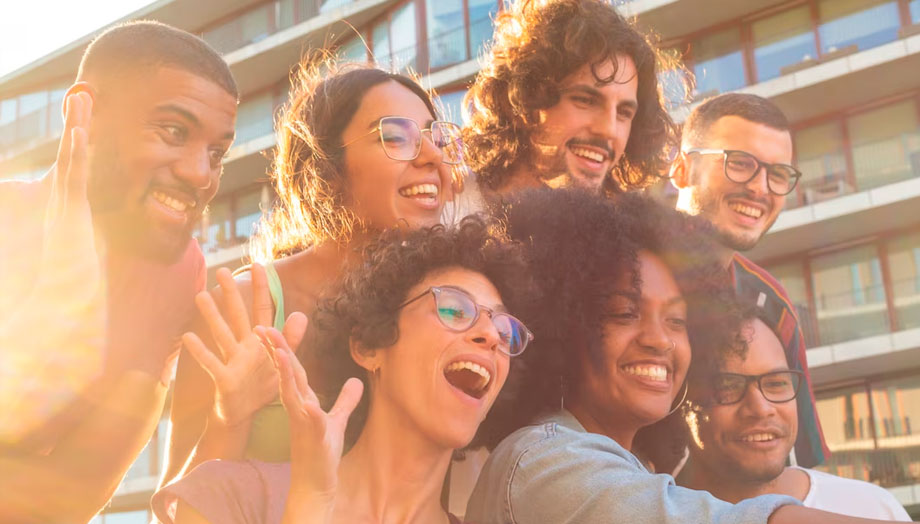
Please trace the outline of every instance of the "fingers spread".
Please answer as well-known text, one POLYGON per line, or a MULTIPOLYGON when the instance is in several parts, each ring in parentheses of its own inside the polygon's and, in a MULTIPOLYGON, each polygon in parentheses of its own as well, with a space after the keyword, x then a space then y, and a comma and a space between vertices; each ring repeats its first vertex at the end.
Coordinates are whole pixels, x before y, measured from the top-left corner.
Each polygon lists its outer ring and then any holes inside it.
POLYGON ((344 425, 358 404, 363 393, 364 384, 359 379, 352 377, 347 380, 342 389, 332 409, 330 410, 329 415, 340 423, 344 425))
POLYGON ((182 335, 182 342, 184 346, 195 359, 205 370, 212 378, 216 383, 224 368, 223 362, 214 354, 210 351, 197 335, 191 332, 188 332, 182 335))
POLYGON ((225 321, 219 310, 212 296, 208 292, 204 291, 195 296, 195 301, 198 309, 208 326, 214 339, 217 343, 223 357, 226 360, 230 358, 235 354, 237 347, 237 342, 232 331, 225 321))

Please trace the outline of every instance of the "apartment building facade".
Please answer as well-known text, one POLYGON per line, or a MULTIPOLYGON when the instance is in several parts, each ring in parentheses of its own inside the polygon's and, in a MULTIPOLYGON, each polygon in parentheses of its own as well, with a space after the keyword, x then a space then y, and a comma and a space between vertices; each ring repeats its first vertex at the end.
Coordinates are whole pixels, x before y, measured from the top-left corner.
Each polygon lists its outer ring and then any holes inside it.
MULTIPOLYGON (((890 489, 907 508, 920 511, 920 74, 920 0, 618 0, 619 9, 659 36, 662 48, 679 56, 696 79, 695 90, 687 92, 672 70, 660 74, 676 120, 682 120, 695 103, 715 94, 739 90, 773 99, 792 120, 796 160, 804 176, 773 229, 750 255, 781 279, 796 304, 806 332, 819 412, 833 456, 824 469, 839 475, 873 482, 890 489)), ((238 80, 242 94, 235 145, 227 157, 220 191, 196 232, 211 268, 240 265, 254 224, 273 198, 266 177, 273 140, 273 116, 288 96, 288 74, 305 49, 327 46, 349 60, 375 59, 381 66, 418 71, 426 84, 437 89, 448 118, 461 122, 461 98, 479 68, 477 57, 492 34, 491 18, 502 6, 498 0, 158 0, 127 18, 154 18, 198 34, 223 53, 238 80)), ((0 178, 36 178, 52 164, 61 129, 60 106, 64 91, 72 80, 89 35, 0 79, 0 178)), ((161 463, 165 439, 165 421, 124 480, 110 508, 93 522, 146 522, 147 503, 161 463)))

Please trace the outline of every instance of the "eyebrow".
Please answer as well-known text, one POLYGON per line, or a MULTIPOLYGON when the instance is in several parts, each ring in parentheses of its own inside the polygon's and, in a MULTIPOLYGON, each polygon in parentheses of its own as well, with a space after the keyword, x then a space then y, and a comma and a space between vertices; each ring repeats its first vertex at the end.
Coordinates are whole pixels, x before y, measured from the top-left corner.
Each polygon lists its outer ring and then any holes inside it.
POLYGON ((686 306, 686 300, 681 296, 675 296, 665 302, 665 306, 669 307, 670 306, 677 304, 682 303, 686 306))
MULTIPOLYGON (((201 127, 201 122, 192 112, 179 105, 171 103, 167 103, 165 104, 161 104, 154 107, 154 112, 164 112, 176 114, 188 121, 195 127, 201 127)), ((223 139, 232 140, 235 138, 235 130, 227 133, 223 136, 223 139)))
MULTIPOLYGON (((380 121, 384 118, 404 118, 410 120, 415 120, 410 118, 399 115, 383 115, 372 121, 371 121, 367 127, 368 131, 379 125, 380 121)), ((436 120, 432 118, 424 122, 422 128, 430 128, 431 126, 436 120)))

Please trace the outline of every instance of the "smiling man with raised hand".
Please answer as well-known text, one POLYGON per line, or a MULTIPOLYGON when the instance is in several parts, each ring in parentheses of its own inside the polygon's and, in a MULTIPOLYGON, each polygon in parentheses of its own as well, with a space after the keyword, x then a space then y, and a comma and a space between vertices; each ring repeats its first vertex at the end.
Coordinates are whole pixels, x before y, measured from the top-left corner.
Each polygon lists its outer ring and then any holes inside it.
POLYGON ((796 440, 798 425, 797 407, 794 399, 804 392, 803 372, 790 369, 783 346, 775 333, 759 318, 751 318, 745 325, 743 337, 748 343, 745 354, 731 354, 709 371, 692 373, 688 398, 692 406, 687 419, 691 429, 688 460, 677 479, 680 485, 709 492, 721 499, 734 503, 768 493, 790 495, 802 501, 807 507, 858 517, 886 520, 910 521, 908 514, 891 493, 876 485, 793 466, 786 466, 786 460, 796 440))
POLYGON ((664 107, 657 80, 659 55, 649 41, 608 2, 597 0, 520 0, 497 15, 493 42, 482 69, 466 98, 472 114, 464 132, 466 159, 485 194, 505 195, 523 187, 572 185, 597 190, 603 187, 615 192, 646 186, 668 168, 667 150, 677 146, 676 128, 664 107))
POLYGON ((64 96, 65 125, 57 161, 47 176, 35 182, 0 183, 0 221, 7 229, 0 250, 0 371, 0 522, 86 522, 105 504, 159 422, 168 382, 171 358, 178 348, 178 338, 192 310, 194 295, 205 287, 205 260, 190 232, 218 188, 222 157, 233 141, 238 92, 227 64, 204 41, 190 34, 152 21, 119 25, 98 36, 85 51, 75 82, 64 96))
POLYGON ((756 95, 730 93, 707 100, 692 111, 683 126, 681 150, 671 167, 671 182, 679 191, 677 208, 682 211, 703 216, 714 226, 721 250, 720 257, 733 277, 737 294, 759 308, 764 319, 779 336, 791 368, 803 372, 803 391, 797 398, 799 430, 794 452, 798 464, 809 467, 822 463, 829 454, 817 417, 806 357, 804 339, 795 309, 782 285, 767 272, 739 253, 753 248, 771 227, 784 207, 786 196, 793 191, 801 174, 793 165, 793 147, 789 124, 783 112, 771 102, 756 95))

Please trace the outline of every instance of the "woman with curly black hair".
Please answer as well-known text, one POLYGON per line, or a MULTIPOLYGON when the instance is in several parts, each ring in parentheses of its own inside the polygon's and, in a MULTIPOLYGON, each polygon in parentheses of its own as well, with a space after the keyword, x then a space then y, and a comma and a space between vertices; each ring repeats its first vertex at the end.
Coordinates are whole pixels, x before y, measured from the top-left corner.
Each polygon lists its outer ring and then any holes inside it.
MULTIPOLYGON (((391 233, 365 251, 363 261, 347 273, 340 295, 319 304, 308 339, 318 358, 324 380, 320 388, 309 380, 280 331, 259 326, 245 344, 271 346, 281 375, 281 398, 291 420, 291 463, 207 461, 183 479, 158 493, 152 506, 163 522, 262 523, 295 522, 459 522, 441 507, 440 498, 452 452, 469 444, 506 381, 513 358, 525 350, 532 335, 510 312, 534 296, 520 247, 494 232, 482 219, 470 216, 453 229, 440 226, 403 235, 391 233), (327 413, 328 401, 341 389, 338 399, 327 413), (351 415, 348 439, 344 431, 351 415)), ((214 325, 231 332, 218 312, 205 313, 214 325)))
MULTIPOLYGON (((252 241, 252 259, 263 264, 237 276, 246 300, 238 308, 256 324, 283 327, 288 312, 297 311, 312 314, 317 297, 337 285, 342 265, 382 230, 395 227, 409 229, 439 224, 444 207, 458 190, 453 175, 463 166, 458 125, 439 120, 430 93, 409 77, 363 65, 338 66, 328 60, 315 63, 305 60, 294 80, 291 96, 276 125, 278 145, 274 155, 272 179, 278 202, 262 221, 252 241)), ((214 458, 253 458, 279 462, 289 459, 286 418, 277 394, 277 373, 264 352, 225 355, 221 366, 203 367, 197 348, 218 348, 209 337, 207 327, 199 318, 195 328, 206 343, 180 357, 170 416, 169 444, 163 482, 177 478, 200 462, 214 458)), ((218 271, 217 280, 222 286, 232 280, 228 271, 218 271)), ((216 304, 228 305, 216 290, 216 304)))
POLYGON ((543 297, 521 310, 522 317, 536 329, 534 346, 523 359, 520 394, 506 408, 494 409, 481 430, 487 442, 499 443, 485 464, 464 517, 477 523, 740 523, 835 522, 857 522, 844 517, 800 507, 796 498, 766 494, 734 505, 717 499, 708 493, 677 487, 671 475, 651 473, 635 455, 641 429, 655 424, 680 406, 686 395, 686 379, 692 355, 702 363, 721 353, 746 351, 739 329, 746 312, 736 304, 729 278, 714 255, 708 226, 697 218, 683 215, 640 195, 626 194, 609 201, 584 192, 565 190, 522 192, 508 207, 507 220, 509 235, 527 244, 531 269, 543 297))

